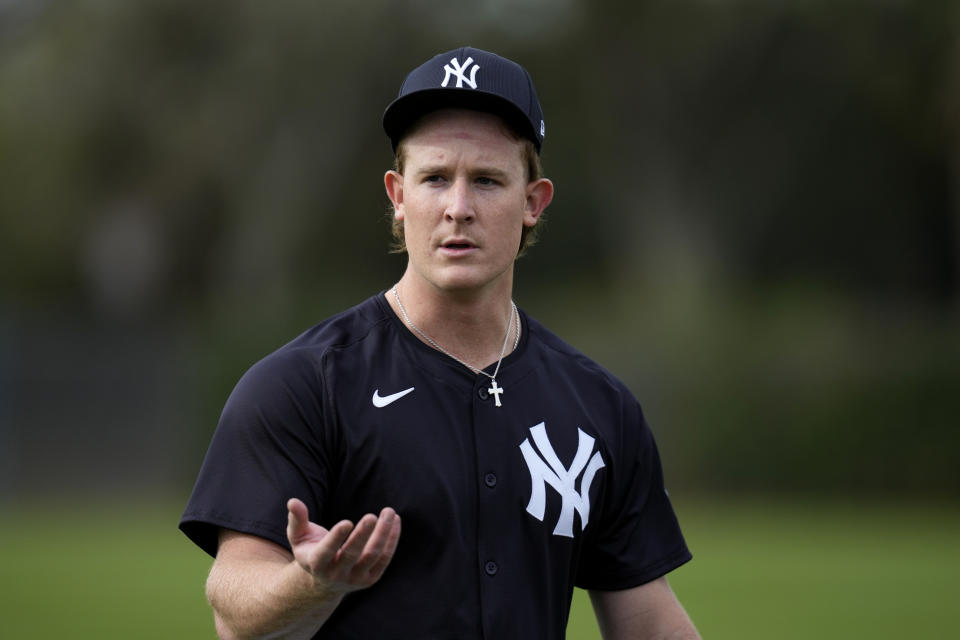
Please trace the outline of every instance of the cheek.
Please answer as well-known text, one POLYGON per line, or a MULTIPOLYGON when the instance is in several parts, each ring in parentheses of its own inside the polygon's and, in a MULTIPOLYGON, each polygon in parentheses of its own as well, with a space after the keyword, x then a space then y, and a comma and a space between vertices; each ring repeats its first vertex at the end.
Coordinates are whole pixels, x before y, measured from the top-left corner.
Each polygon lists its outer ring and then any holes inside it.
POLYGON ((418 247, 426 244, 430 236, 430 226, 423 215, 412 214, 409 210, 401 218, 401 222, 403 226, 406 244, 410 247, 418 247))

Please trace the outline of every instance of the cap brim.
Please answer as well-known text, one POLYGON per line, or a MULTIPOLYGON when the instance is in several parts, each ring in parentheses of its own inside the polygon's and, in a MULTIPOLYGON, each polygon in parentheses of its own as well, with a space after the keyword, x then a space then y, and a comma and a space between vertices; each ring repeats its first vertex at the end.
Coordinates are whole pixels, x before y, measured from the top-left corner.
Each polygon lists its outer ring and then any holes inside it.
POLYGON ((383 114, 383 128, 389 138, 395 151, 400 140, 410 127, 425 114, 444 108, 463 108, 492 113, 501 117, 519 134, 533 142, 539 153, 541 144, 527 117, 521 109, 511 102, 498 95, 473 89, 437 88, 417 91, 398 98, 389 105, 383 114))

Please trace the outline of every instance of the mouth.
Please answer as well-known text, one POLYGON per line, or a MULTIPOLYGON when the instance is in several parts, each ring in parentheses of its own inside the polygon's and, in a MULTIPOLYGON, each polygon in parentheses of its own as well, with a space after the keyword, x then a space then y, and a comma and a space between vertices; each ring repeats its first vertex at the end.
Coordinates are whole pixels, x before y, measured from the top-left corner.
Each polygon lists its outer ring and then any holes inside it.
POLYGON ((476 248, 476 245, 469 241, 464 239, 453 239, 442 243, 441 248, 452 251, 464 251, 476 248))

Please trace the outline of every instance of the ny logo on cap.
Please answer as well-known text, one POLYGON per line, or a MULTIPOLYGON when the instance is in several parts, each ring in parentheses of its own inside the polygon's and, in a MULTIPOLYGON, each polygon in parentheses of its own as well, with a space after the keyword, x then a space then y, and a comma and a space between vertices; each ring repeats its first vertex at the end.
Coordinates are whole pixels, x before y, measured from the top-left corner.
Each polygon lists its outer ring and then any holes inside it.
POLYGON ((446 88, 453 74, 456 78, 456 88, 462 88, 465 82, 472 89, 477 89, 476 75, 479 68, 479 64, 474 64, 471 70, 470 66, 473 61, 473 57, 468 57, 462 66, 458 62, 457 58, 453 57, 448 64, 444 66, 445 76, 441 86, 446 88), (465 74, 466 70, 470 70, 470 77, 468 80, 465 74))

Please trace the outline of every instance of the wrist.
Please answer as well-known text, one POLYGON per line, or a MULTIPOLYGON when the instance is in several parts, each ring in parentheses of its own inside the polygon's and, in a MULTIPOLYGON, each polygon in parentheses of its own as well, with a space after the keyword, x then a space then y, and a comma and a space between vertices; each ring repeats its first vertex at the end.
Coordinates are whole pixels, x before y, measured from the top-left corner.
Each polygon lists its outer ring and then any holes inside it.
POLYGON ((334 608, 350 590, 346 585, 339 584, 311 572, 294 560, 289 568, 295 575, 294 581, 297 586, 297 591, 307 600, 320 604, 329 604, 334 608))

